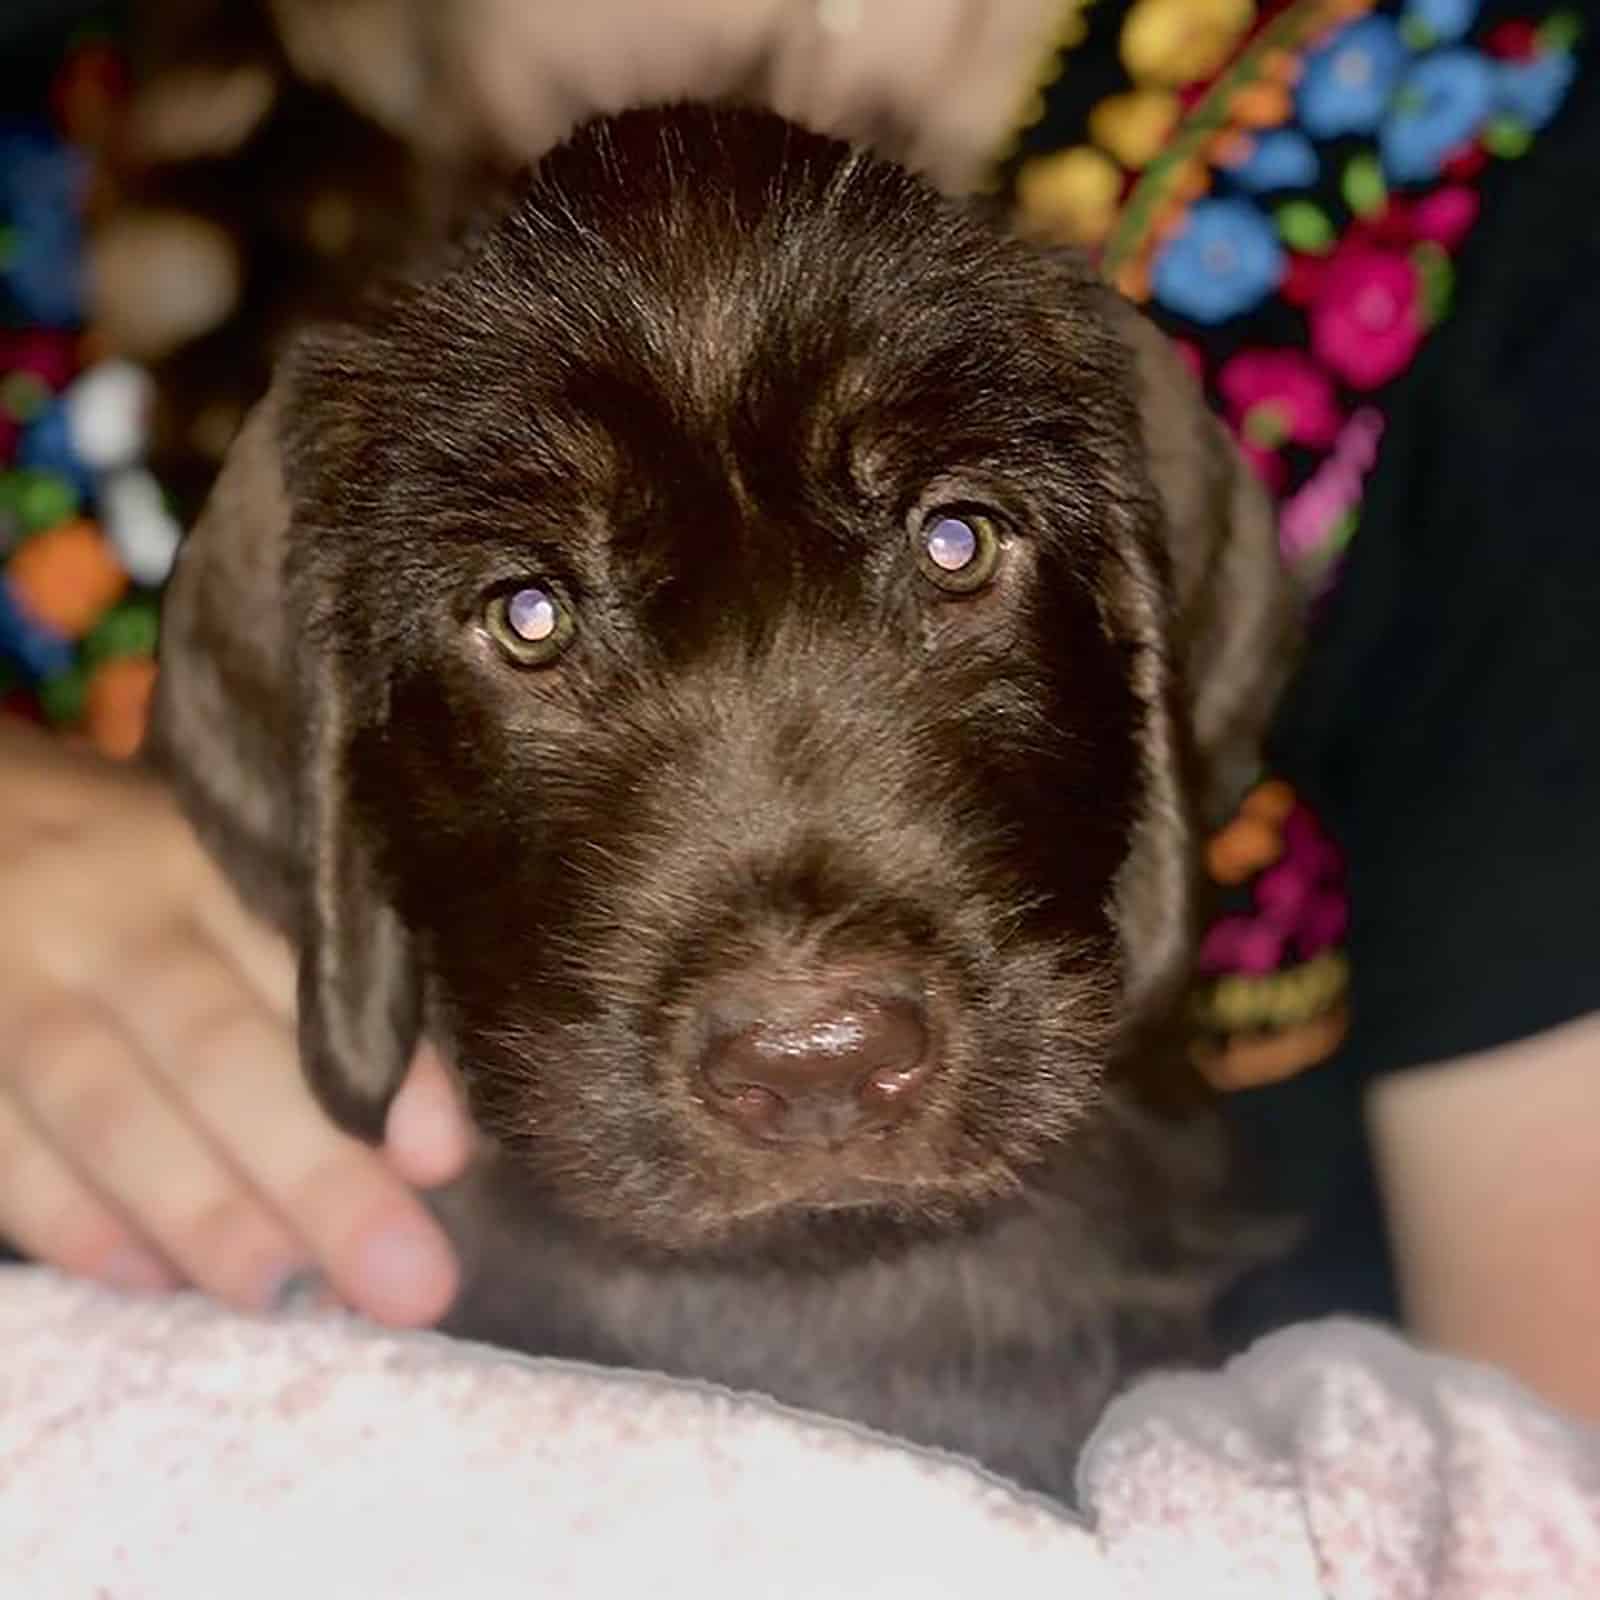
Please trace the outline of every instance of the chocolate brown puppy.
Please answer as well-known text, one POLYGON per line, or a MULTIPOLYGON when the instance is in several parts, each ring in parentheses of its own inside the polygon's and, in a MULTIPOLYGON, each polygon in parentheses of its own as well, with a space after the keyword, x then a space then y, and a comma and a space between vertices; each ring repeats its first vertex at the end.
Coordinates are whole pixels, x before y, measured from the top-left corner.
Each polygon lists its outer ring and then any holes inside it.
POLYGON ((1208 1299, 1256 1245, 1198 1128, 1166 1128, 1134 1108, 1191 959, 1200 831, 1246 781, 1296 633, 1266 506, 1163 341, 1074 257, 1019 242, 888 162, 759 112, 682 107, 632 113, 585 127, 429 279, 379 303, 364 323, 304 336, 242 434, 181 560, 168 602, 154 752, 242 893, 298 943, 305 1070, 333 1116, 374 1137, 421 1028, 456 1062, 496 1156, 445 1204, 471 1267, 454 1328, 542 1352, 641 1365, 753 1388, 965 1453, 1063 1496, 1082 1436, 1115 1385, 1148 1363, 1205 1358, 1208 1299))

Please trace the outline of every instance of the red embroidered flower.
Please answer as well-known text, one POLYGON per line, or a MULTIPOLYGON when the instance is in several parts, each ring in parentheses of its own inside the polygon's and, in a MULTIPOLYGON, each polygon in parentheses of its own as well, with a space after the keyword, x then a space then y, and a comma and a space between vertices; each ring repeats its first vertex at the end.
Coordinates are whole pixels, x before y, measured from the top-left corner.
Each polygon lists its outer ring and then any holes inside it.
POLYGON ((1321 362, 1353 388, 1365 390, 1377 389, 1401 373, 1415 356, 1424 334, 1418 273, 1406 256, 1360 246, 1340 253, 1329 263, 1309 316, 1312 349, 1321 362))
POLYGON ((1359 244, 1369 246, 1404 246, 1412 241, 1413 219, 1411 207, 1401 196, 1389 195, 1381 212, 1376 215, 1356 218, 1346 236, 1346 248, 1359 244))
POLYGON ((1326 261, 1321 257, 1300 253, 1292 253, 1288 259, 1288 265, 1279 292, 1285 303, 1300 308, 1308 307, 1315 299, 1320 289, 1326 261))
POLYGON ((1291 441, 1317 447, 1331 446, 1342 423, 1332 385, 1326 374, 1301 351, 1256 349, 1239 352, 1226 362, 1218 375, 1218 387, 1232 422, 1246 444, 1269 450, 1291 441))
POLYGON ((1521 62, 1531 61, 1538 52, 1538 31, 1531 21, 1518 19, 1501 22, 1490 31, 1485 41, 1486 50, 1490 55, 1500 59, 1521 62))
POLYGON ((1456 182, 1467 182, 1481 175, 1489 163, 1488 151, 1475 139, 1446 159, 1441 168, 1443 175, 1456 182))

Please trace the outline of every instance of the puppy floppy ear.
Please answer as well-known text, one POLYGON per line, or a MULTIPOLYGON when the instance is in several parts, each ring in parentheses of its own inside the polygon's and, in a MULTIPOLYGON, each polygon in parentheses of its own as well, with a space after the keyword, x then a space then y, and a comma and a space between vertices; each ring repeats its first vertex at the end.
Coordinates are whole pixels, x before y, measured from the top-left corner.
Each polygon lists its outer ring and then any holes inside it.
POLYGON ((1112 324, 1131 354, 1140 428, 1156 497, 1151 527, 1127 528, 1108 585, 1109 607, 1132 647, 1135 687, 1145 712, 1142 740, 1144 798, 1132 848, 1119 882, 1116 913, 1124 954, 1126 993, 1133 1030, 1167 1013, 1189 973, 1199 916, 1201 837, 1222 823, 1259 775, 1266 727, 1295 660, 1302 606, 1280 559, 1272 505, 1166 336, 1125 300, 1107 291, 1112 324))
POLYGON ((1160 504, 1162 538, 1172 591, 1173 646, 1181 679, 1180 701, 1194 753, 1201 815, 1208 826, 1220 824, 1259 774, 1262 746, 1274 709, 1295 663, 1303 622, 1303 602, 1281 560, 1274 509, 1267 495, 1167 336, 1122 297, 1114 297, 1113 324, 1133 353, 1144 446, 1160 504))
POLYGON ((305 1073, 326 1110, 346 1129, 375 1141, 382 1137, 387 1108, 407 1069, 420 1027, 420 981, 411 941, 390 901, 350 803, 352 738, 371 712, 324 616, 315 575, 295 548, 293 494, 285 479, 281 434, 284 389, 281 380, 250 415, 231 449, 205 508, 182 550, 164 601, 160 670, 147 755, 170 779, 197 831, 250 907, 274 921, 299 947, 299 1045, 305 1073))

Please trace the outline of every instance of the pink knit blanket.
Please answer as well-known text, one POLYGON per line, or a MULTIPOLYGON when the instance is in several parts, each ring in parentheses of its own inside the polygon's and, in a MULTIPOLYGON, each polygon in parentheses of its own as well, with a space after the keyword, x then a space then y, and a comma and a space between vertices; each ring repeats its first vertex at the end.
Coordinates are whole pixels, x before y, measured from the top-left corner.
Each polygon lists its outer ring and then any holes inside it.
POLYGON ((710 1388, 515 1357, 431 1335, 390 1335, 336 1314, 298 1313, 267 1321, 230 1315, 196 1298, 128 1300, 30 1268, 0 1268, 0 1595, 6 1600, 498 1600, 502 1597, 843 1597, 1278 1600, 1470 1600, 1600 1598, 1600 1434, 1561 1417, 1497 1374, 1419 1352, 1382 1331, 1345 1321, 1308 1325, 1271 1336, 1222 1372, 1147 1379, 1113 1404, 1081 1461, 1081 1522, 956 1461, 710 1388))

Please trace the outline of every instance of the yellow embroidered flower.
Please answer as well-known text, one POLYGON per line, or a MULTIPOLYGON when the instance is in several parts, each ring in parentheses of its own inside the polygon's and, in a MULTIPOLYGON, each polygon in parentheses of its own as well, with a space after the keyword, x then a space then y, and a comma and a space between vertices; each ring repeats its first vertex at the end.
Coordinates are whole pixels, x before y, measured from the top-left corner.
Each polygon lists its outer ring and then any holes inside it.
POLYGON ((1254 0, 1138 0, 1124 22, 1121 37, 1121 57, 1132 78, 1143 84, 1178 86, 1211 76, 1223 65, 1254 20, 1254 0))
POLYGON ((1120 170, 1105 154, 1087 146, 1078 146, 1026 162, 1017 175, 1017 195, 1024 223, 1057 241, 1095 246, 1105 238, 1115 218, 1124 178, 1120 170))
POLYGON ((1100 102, 1091 113, 1089 127, 1095 142, 1130 170, 1137 171, 1149 163, 1162 149, 1178 120, 1179 107, 1176 95, 1169 90, 1149 88, 1113 96, 1100 102))

